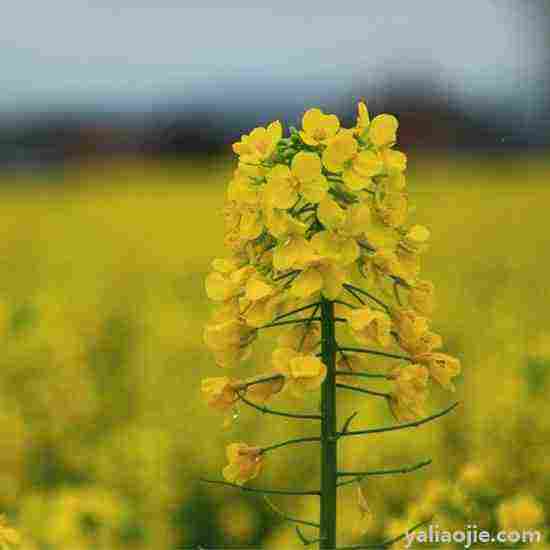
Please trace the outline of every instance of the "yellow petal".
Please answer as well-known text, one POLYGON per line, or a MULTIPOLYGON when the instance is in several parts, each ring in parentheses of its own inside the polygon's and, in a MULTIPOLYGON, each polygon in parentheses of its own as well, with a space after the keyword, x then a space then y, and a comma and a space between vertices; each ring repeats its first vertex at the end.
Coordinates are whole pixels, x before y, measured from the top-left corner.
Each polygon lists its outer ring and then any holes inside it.
POLYGON ((336 115, 332 114, 323 116, 322 126, 326 133, 329 138, 337 134, 340 127, 340 122, 336 115))
POLYGON ((264 199, 269 206, 273 208, 284 209, 291 208, 296 203, 298 196, 294 187, 290 181, 282 179, 280 180, 274 179, 270 179, 263 188, 263 195, 264 199))
POLYGON ((322 370, 323 364, 318 358, 308 355, 296 357, 290 361, 290 369, 293 377, 299 378, 304 377, 316 377, 322 370))
POLYGON ((236 290, 235 286, 228 279, 218 272, 213 272, 208 275, 205 282, 206 293, 211 300, 218 301, 223 301, 227 300, 232 296, 233 296, 236 290))
POLYGON ((317 108, 313 108, 306 111, 303 116, 302 121, 302 126, 305 132, 310 135, 314 133, 316 129, 320 126, 323 115, 322 111, 317 108))
POLYGON ((411 228, 407 233, 406 238, 416 243, 423 243, 427 241, 430 237, 430 233, 429 229, 422 225, 417 225, 411 226, 411 228))
POLYGON ((347 274, 345 270, 336 266, 328 264, 320 267, 319 269, 323 278, 323 295, 332 300, 336 299, 342 292, 343 285, 347 278, 347 274))
POLYGON ((366 105, 362 100, 358 104, 358 109, 356 126, 362 129, 369 125, 370 119, 369 113, 366 105))
POLYGON ((223 468, 222 474, 225 480, 231 483, 235 483, 241 485, 244 481, 239 479, 240 475, 240 466, 236 463, 230 463, 223 468))
POLYGON ((372 151, 365 150, 367 151, 362 151, 353 159, 353 169, 360 175, 369 178, 378 174, 382 171, 383 166, 383 162, 379 155, 372 151))
POLYGON ((396 140, 396 133, 398 126, 398 121, 395 116, 387 114, 382 114, 375 117, 372 121, 369 128, 369 139, 375 146, 380 147, 394 143, 396 140))
POLYGON ((346 215, 345 231, 349 234, 356 236, 362 235, 366 230, 370 224, 371 220, 371 211, 370 206, 366 203, 357 203, 348 208, 346 215))
POLYGON ((300 185, 300 191, 305 199, 309 202, 316 204, 318 203, 325 197, 329 187, 327 179, 324 175, 319 175, 317 179, 305 182, 300 185))
POLYGON ((309 268, 301 273, 294 281, 291 287, 291 293, 298 298, 307 298, 320 290, 323 285, 323 279, 318 271, 314 268, 309 268))
POLYGON ((253 240, 260 236, 263 230, 263 224, 261 220, 260 212, 251 210, 243 212, 240 222, 240 234, 241 238, 248 240, 253 240))
POLYGON ((346 219, 345 211, 339 206, 337 202, 328 196, 326 196, 319 204, 317 212, 317 216, 320 222, 328 229, 334 229, 339 227, 345 223, 346 219))
POLYGON ((304 131, 300 131, 299 134, 301 138, 304 143, 311 146, 315 146, 319 145, 319 142, 304 131))
POLYGON ((294 157, 291 164, 291 172, 299 181, 310 181, 319 178, 321 171, 321 161, 317 154, 309 152, 298 152, 294 157))
POLYGON ((309 252, 309 246, 307 241, 302 237, 292 237, 286 244, 280 245, 275 249, 273 257, 273 264, 276 269, 282 271, 290 269, 300 262, 302 264, 307 262, 307 256, 309 252))
POLYGON ((370 178, 362 176, 355 171, 351 168, 344 170, 342 178, 347 187, 353 191, 358 191, 363 189, 369 186, 371 182, 370 178))
POLYGON ((281 122, 277 120, 269 124, 267 128, 267 132, 273 143, 276 144, 282 137, 282 126, 281 122))
POLYGON ((246 296, 249 300, 254 301, 259 300, 268 296, 273 293, 273 288, 268 284, 264 281, 257 277, 253 277, 247 282, 246 289, 246 296))
POLYGON ((400 173, 405 171, 407 166, 407 158, 405 154, 400 151, 395 150, 391 149, 387 149, 381 152, 386 170, 390 173, 400 173))
POLYGON ((230 259, 222 258, 218 258, 213 260, 211 265, 213 269, 222 273, 229 273, 237 269, 238 267, 237 261, 230 259))
POLYGON ((289 367, 290 361, 298 356, 298 352, 291 348, 287 347, 281 347, 276 349, 272 352, 272 356, 271 360, 275 371, 285 375, 289 375, 289 367))
POLYGON ((323 151, 322 158, 323 165, 331 172, 340 173, 344 167, 344 163, 352 159, 355 154, 356 154, 358 146, 357 142, 351 133, 347 132, 343 132, 330 141, 326 149, 323 151))

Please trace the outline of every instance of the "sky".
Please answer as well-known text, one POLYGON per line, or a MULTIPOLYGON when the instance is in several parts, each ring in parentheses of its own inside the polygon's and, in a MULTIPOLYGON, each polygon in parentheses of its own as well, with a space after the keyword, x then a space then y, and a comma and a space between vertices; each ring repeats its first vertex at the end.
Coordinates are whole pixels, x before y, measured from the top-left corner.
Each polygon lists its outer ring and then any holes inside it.
POLYGON ((457 92, 459 100, 474 105, 489 101, 509 103, 511 110, 525 109, 542 94, 539 75, 548 58, 544 21, 524 4, 507 0, 427 0, 344 1, 338 2, 281 0, 271 3, 234 1, 230 2, 149 0, 51 0, 47 2, 20 0, 6 4, 0 19, 0 112, 8 113, 76 105, 98 108, 107 105, 120 109, 143 110, 173 100, 185 105, 212 104, 235 106, 274 101, 320 101, 345 93, 359 83, 376 86, 389 77, 414 78, 428 73, 457 92))

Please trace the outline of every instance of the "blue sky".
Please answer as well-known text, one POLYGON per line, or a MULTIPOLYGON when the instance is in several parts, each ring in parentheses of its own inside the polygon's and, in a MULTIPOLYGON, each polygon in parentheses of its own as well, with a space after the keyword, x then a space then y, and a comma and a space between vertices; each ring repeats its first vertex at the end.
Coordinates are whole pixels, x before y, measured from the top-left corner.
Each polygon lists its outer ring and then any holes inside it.
POLYGON ((0 22, 0 111, 23 111, 36 107, 77 104, 92 106, 111 104, 124 109, 142 109, 169 96, 184 103, 221 102, 245 105, 250 99, 291 98, 300 95, 322 99, 343 92, 359 81, 376 86, 388 73, 413 77, 425 73, 436 74, 440 81, 454 88, 464 102, 477 102, 489 96, 512 105, 537 95, 537 75, 546 59, 543 27, 533 13, 519 10, 517 2, 476 0, 371 1, 343 2, 279 0, 271 6, 260 2, 193 2, 122 0, 51 0, 47 2, 20 0, 5 5, 0 22))

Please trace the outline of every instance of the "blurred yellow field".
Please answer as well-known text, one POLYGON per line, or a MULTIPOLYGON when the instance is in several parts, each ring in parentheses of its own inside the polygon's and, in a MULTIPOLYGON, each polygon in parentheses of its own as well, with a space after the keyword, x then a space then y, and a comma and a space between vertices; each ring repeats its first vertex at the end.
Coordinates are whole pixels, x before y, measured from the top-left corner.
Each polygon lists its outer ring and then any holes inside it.
MULTIPOLYGON (((231 427, 221 430, 221 418, 202 404, 199 380, 219 372, 202 340, 202 329, 210 311, 203 284, 212 259, 223 255, 223 199, 233 162, 221 158, 208 162, 192 159, 173 163, 114 162, 110 164, 72 167, 62 174, 18 177, 17 186, 0 188, 0 307, 4 349, 0 362, 0 510, 24 537, 23 548, 64 550, 182 548, 227 543, 280 550, 301 547, 293 532, 258 496, 199 484, 199 476, 219 477, 226 443, 245 437, 263 442, 304 433, 304 427, 285 420, 258 417, 244 409, 231 427)), ((375 541, 399 522, 438 512, 438 524, 459 526, 473 520, 503 527, 513 514, 506 510, 515 504, 526 524, 550 515, 550 405, 545 397, 550 387, 550 320, 545 299, 550 245, 548 218, 550 163, 539 158, 495 160, 455 157, 445 159, 423 158, 411 162, 408 186, 416 210, 412 217, 432 230, 433 239, 423 272, 436 284, 438 305, 433 324, 445 335, 446 348, 461 359, 464 371, 456 393, 462 404, 450 417, 412 431, 345 443, 343 460, 348 468, 411 464, 432 456, 432 467, 407 476, 369 480, 365 490, 374 517, 368 531, 375 541)), ((304 448, 299 457, 283 451, 262 476, 262 484, 290 487, 307 477, 313 485, 317 475, 317 456, 304 448)), ((341 417, 359 408, 363 424, 384 424, 392 420, 384 404, 346 395, 341 417)), ((344 493, 340 522, 350 544, 356 541, 359 518, 353 489, 344 493)), ((313 518, 317 512, 305 498, 286 500, 273 500, 283 510, 313 518)), ((447 403, 448 396, 435 394, 429 405, 435 410, 447 403)), ((266 361, 266 351, 258 348, 253 361, 266 361)), ((285 397, 287 408, 297 404, 285 397)))

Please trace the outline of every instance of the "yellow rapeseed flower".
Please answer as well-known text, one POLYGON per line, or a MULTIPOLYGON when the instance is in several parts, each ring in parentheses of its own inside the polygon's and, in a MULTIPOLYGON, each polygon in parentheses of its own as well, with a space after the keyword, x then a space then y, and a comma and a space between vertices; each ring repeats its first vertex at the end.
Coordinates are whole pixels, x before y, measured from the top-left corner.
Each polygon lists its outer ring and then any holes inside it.
POLYGON ((358 150, 359 145, 351 132, 343 132, 331 140, 322 154, 322 161, 327 170, 336 173, 342 173, 347 164, 354 158, 358 150))
POLYGON ((500 503, 497 510, 497 518, 499 526, 501 529, 509 532, 513 530, 524 530, 531 529, 540 525, 544 520, 544 511, 541 505, 535 498, 527 494, 515 496, 500 503))
POLYGON ((322 164, 317 154, 306 152, 298 152, 294 157, 291 164, 291 170, 292 174, 298 183, 297 190, 303 196, 305 200, 314 204, 319 203, 324 197, 328 189, 328 183, 325 177, 322 173, 322 164))
POLYGON ((362 135, 368 127, 370 123, 370 116, 365 102, 359 101, 357 108, 357 113, 356 124, 354 129, 354 133, 358 136, 362 135))
POLYGON ((249 345, 254 334, 254 330, 250 327, 241 319, 238 302, 233 301, 228 303, 216 311, 209 323, 206 324, 204 331, 204 341, 213 353, 218 365, 227 368, 236 366, 239 362, 247 359, 250 355, 251 350, 249 345))
POLYGON ((257 164, 269 158, 274 152, 277 144, 282 137, 282 125, 278 120, 268 125, 267 128, 261 127, 255 128, 250 134, 242 136, 240 141, 233 145, 233 150, 240 158, 243 163, 257 164))
POLYGON ((412 309, 395 309, 393 313, 393 322, 401 345, 406 349, 407 344, 413 344, 429 331, 429 321, 426 317, 419 315, 412 309))
POLYGON ((323 113, 319 108, 312 108, 305 112, 302 119, 302 130, 300 133, 301 140, 308 145, 317 146, 325 143, 336 135, 340 128, 340 123, 336 115, 323 113))
POLYGON ((343 266, 347 266, 353 263, 359 256, 360 250, 356 240, 343 234, 325 230, 318 233, 313 236, 310 242, 313 249, 317 255, 324 259, 332 261, 336 264, 343 266))
POLYGON ((377 147, 391 146, 396 140, 396 134, 398 126, 398 122, 395 116, 387 114, 379 114, 370 123, 368 135, 370 142, 377 147))
POLYGON ((397 421, 402 422, 412 421, 425 415, 425 405, 428 393, 428 387, 427 387, 429 375, 428 370, 424 366, 414 364, 395 368, 389 376, 394 382, 394 388, 390 394, 389 403, 391 411, 397 421))
POLYGON ((240 301, 241 316, 245 319, 247 324, 252 327, 259 327, 267 323, 278 314, 278 311, 282 303, 285 298, 282 292, 275 286, 269 283, 259 274, 254 274, 247 282, 245 291, 245 295, 240 301))
POLYGON ((390 317, 385 313, 381 311, 375 310, 367 306, 352 310, 348 310, 345 314, 350 329, 355 339, 359 342, 365 344, 377 344, 386 347, 391 343, 391 337, 390 333, 392 324, 390 317))
POLYGON ((413 308, 417 312, 421 315, 431 315, 435 308, 435 289, 434 284, 430 281, 425 281, 418 279, 409 290, 409 303, 413 308))
MULTIPOLYGON (((364 358, 359 355, 347 353, 345 355, 341 355, 337 361, 336 365, 337 371, 340 371, 352 373, 358 373, 365 370, 366 362, 364 358)), ((341 375, 337 375, 335 380, 339 383, 344 383, 348 385, 361 385, 360 378, 352 376, 341 375)))
POLYGON ((356 191, 366 188, 371 182, 371 178, 381 173, 384 166, 383 159, 376 151, 364 150, 356 154, 351 160, 349 166, 343 168, 343 174, 342 178, 345 183, 351 190, 356 191))
POLYGON ((378 215, 385 224, 393 228, 401 227, 405 223, 408 211, 408 203, 406 195, 403 192, 387 190, 384 192, 378 192, 375 197, 375 203, 378 215))
POLYGON ((299 152, 294 157, 290 167, 280 164, 273 167, 266 175, 267 182, 264 188, 264 200, 268 206, 274 208, 287 209, 292 207, 300 197, 314 204, 319 202, 326 194, 328 187, 327 181, 321 170, 321 162, 317 154, 306 152, 299 152))
POLYGON ((293 282, 290 291, 295 298, 306 299, 320 291, 330 299, 335 299, 342 291, 342 287, 347 277, 347 266, 357 258, 358 249, 350 242, 335 254, 334 249, 334 243, 330 242, 333 238, 329 232, 322 232, 315 235, 310 242, 313 253, 305 257, 301 272, 293 282))
POLYGON ((248 279, 254 271, 251 266, 246 266, 240 267, 236 260, 232 259, 216 259, 212 264, 214 271, 207 276, 205 284, 206 293, 210 299, 219 302, 224 302, 238 295, 242 290, 248 279))
POLYGON ((306 224, 296 219, 287 212, 282 210, 273 209, 266 212, 265 224, 270 234, 277 239, 283 241, 289 237, 304 235, 308 227, 306 224))
MULTIPOLYGON (((285 382, 283 377, 273 378, 273 379, 254 384, 246 388, 246 395, 247 399, 257 402, 263 403, 281 391, 284 387, 285 382)), ((272 376, 276 376, 278 373, 273 372, 246 379, 246 383, 272 376)))
POLYGON ((283 271, 299 266, 307 264, 313 252, 310 243, 303 236, 297 235, 292 235, 287 241, 276 248, 273 257, 273 265, 275 269, 283 271))
POLYGON ((400 346, 411 354, 411 356, 416 357, 420 355, 429 353, 436 349, 442 348, 443 342, 441 336, 433 331, 428 330, 413 340, 403 341, 405 340, 400 340, 400 346))
POLYGON ((307 354, 312 353, 316 348, 320 340, 320 330, 317 324, 310 323, 312 324, 298 324, 284 330, 279 336, 277 342, 279 347, 284 348, 289 348, 307 354))
POLYGON ((8 524, 5 516, 1 515, 0 518, 0 548, 7 550, 15 549, 17 547, 21 544, 21 538, 18 532, 8 524))
POLYGON ((445 353, 435 352, 415 355, 415 361, 422 364, 426 365, 429 371, 431 378, 443 388, 452 391, 456 390, 455 389, 452 379, 460 374, 461 368, 460 360, 445 353))
POLYGON ((301 353, 291 348, 278 348, 273 351, 272 360, 275 372, 282 374, 285 378, 285 385, 293 395, 300 397, 307 391, 318 389, 324 380, 326 375, 326 367, 316 356, 301 353))
POLYGON ((407 159, 406 155, 402 152, 394 149, 387 148, 380 151, 380 156, 384 167, 387 173, 392 174, 399 174, 405 171, 407 166, 407 159))
POLYGON ((214 377, 203 379, 201 383, 201 390, 206 401, 209 406, 219 411, 226 412, 231 409, 238 398, 232 385, 235 381, 228 377, 214 377))
POLYGON ((371 225, 372 218, 370 205, 365 202, 359 202, 350 206, 345 212, 346 218, 344 223, 340 225, 340 230, 343 234, 358 237, 365 235, 371 225))
POLYGON ((238 442, 227 445, 226 452, 227 459, 229 464, 223 469, 223 477, 228 481, 242 486, 247 481, 253 479, 259 475, 263 464, 263 456, 261 452, 261 448, 248 446, 246 443, 238 442))
POLYGON ((346 218, 346 211, 339 206, 338 202, 327 195, 319 204, 317 212, 317 217, 326 229, 336 229, 344 225, 346 218))

